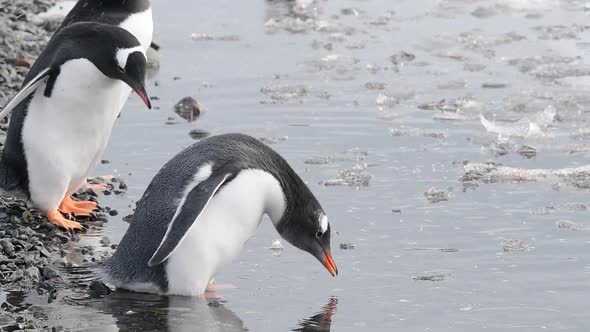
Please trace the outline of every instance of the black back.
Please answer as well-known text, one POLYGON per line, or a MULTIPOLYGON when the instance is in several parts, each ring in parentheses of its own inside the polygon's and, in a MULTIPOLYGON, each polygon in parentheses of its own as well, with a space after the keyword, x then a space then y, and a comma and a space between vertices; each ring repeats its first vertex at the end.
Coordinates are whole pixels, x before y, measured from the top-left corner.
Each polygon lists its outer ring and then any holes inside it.
MULTIPOLYGON (((75 23, 59 31, 50 41, 35 63, 25 79, 25 85, 47 67, 52 69, 44 94, 49 97, 52 93, 53 85, 59 74, 59 67, 69 60, 83 58, 90 60, 99 68, 114 67, 109 62, 115 62, 115 56, 117 48, 129 48, 141 45, 138 41, 130 32, 115 26, 96 23, 75 23)), ((27 163, 24 153, 22 141, 22 129, 30 101, 32 97, 30 97, 13 109, 5 144, 0 163, 0 187, 10 191, 21 191, 28 197, 28 182, 27 163)), ((102 72, 109 77, 112 73, 102 72)))
POLYGON ((150 0, 79 0, 73 9, 66 16, 59 29, 61 29, 73 23, 80 22, 94 22, 114 25, 118 25, 132 14, 142 12, 146 10, 150 7, 150 0))
POLYGON ((150 183, 142 197, 138 202, 134 216, 129 228, 112 257, 104 263, 103 267, 111 278, 129 283, 146 282, 156 282, 165 293, 168 287, 164 269, 166 263, 148 267, 148 262, 157 249, 167 230, 169 224, 174 216, 179 202, 182 198, 184 191, 200 168, 206 164, 213 162, 211 177, 226 174, 233 174, 225 183, 229 183, 241 171, 247 169, 261 169, 270 173, 279 181, 288 200, 285 215, 289 214, 289 209, 294 209, 309 204, 310 198, 319 205, 307 187, 282 157, 269 147, 252 137, 241 134, 225 134, 206 139, 187 148, 165 164, 150 183))

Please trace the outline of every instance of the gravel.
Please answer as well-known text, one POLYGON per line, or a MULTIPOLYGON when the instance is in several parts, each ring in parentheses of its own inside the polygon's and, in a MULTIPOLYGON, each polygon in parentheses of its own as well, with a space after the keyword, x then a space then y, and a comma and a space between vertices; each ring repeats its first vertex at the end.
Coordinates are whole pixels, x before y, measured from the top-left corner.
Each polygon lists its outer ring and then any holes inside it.
MULTIPOLYGON (((56 299, 58 291, 70 288, 77 287, 76 283, 66 282, 65 271, 73 264, 65 262, 65 255, 74 250, 80 255, 82 262, 90 263, 98 259, 93 250, 78 250, 69 243, 79 239, 77 234, 61 230, 47 220, 44 214, 32 208, 22 200, 0 195, 0 294, 16 292, 46 297, 49 304, 56 299)), ((36 14, 46 11, 56 2, 52 0, 0 0, 0 109, 19 89, 29 66, 33 63, 45 46, 60 22, 54 20, 46 22, 36 19, 36 14)), ((12 304, 8 297, 2 297, 0 305, 0 330, 5 331, 25 330, 32 331, 52 329, 46 325, 47 316, 36 306, 27 306, 12 304)), ((125 183, 116 178, 105 181, 106 189, 117 194, 123 194, 127 188, 125 183)), ((101 212, 81 221, 86 228, 100 227, 107 219, 101 212)), ((91 199, 97 194, 93 189, 77 193, 76 198, 91 199)), ((108 291, 102 289, 97 293, 104 293, 108 291)), ((1 143, 4 135, 0 135, 1 143)))

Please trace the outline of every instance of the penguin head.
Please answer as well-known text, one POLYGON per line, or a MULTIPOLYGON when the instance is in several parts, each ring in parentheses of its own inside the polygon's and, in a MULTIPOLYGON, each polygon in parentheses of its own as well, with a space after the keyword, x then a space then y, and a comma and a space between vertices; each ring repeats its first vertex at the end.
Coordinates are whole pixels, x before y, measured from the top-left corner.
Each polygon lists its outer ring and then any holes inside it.
POLYGON ((145 81, 147 61, 146 56, 141 46, 138 46, 130 48, 122 48, 116 50, 114 65, 112 65, 108 72, 111 78, 118 79, 124 82, 132 88, 142 100, 149 109, 151 109, 151 104, 150 99, 145 90, 145 81))
POLYGON ((331 230, 328 218, 320 204, 305 184, 301 181, 297 181, 297 187, 286 190, 286 203, 285 210, 281 219, 276 225, 277 230, 283 238, 296 247, 309 253, 319 260, 330 273, 335 276, 339 273, 331 254, 330 242, 331 230))
POLYGON ((90 22, 81 22, 71 24, 56 33, 41 56, 46 55, 52 59, 49 67, 56 68, 69 61, 83 58, 89 61, 106 76, 113 79, 122 81, 131 87, 140 97, 149 109, 151 106, 151 102, 145 90, 145 83, 147 59, 144 51, 136 37, 126 30, 113 25, 90 22))

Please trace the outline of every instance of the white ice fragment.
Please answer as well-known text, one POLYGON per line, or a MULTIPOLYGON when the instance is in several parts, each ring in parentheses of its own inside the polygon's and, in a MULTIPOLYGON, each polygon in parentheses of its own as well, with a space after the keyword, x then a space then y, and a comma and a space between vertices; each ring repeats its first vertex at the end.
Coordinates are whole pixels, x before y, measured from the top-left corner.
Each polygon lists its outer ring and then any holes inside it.
POLYGON ((560 85, 572 88, 586 90, 590 90, 590 75, 584 75, 582 76, 570 76, 557 79, 556 82, 560 85))
POLYGON ((489 183, 500 182, 533 182, 537 181, 556 182, 562 182, 581 189, 586 189, 590 188, 590 165, 586 165, 574 168, 546 169, 527 169, 503 166, 492 163, 467 163, 464 167, 465 173, 463 177, 463 181, 480 181, 489 183))
POLYGON ((542 129, 551 125, 555 119, 556 111, 552 105, 549 105, 544 111, 530 118, 523 118, 516 122, 502 125, 490 121, 480 114, 480 120, 487 132, 498 134, 500 139, 503 137, 515 137, 532 138, 546 136, 542 129))
POLYGON ((280 240, 281 239, 275 239, 272 243, 272 244, 269 248, 272 252, 273 256, 279 256, 283 250, 284 248, 280 240))
POLYGON ((270 247, 271 250, 281 250, 285 249, 285 248, 281 242, 281 240, 277 239, 273 241, 272 240, 272 245, 270 247))

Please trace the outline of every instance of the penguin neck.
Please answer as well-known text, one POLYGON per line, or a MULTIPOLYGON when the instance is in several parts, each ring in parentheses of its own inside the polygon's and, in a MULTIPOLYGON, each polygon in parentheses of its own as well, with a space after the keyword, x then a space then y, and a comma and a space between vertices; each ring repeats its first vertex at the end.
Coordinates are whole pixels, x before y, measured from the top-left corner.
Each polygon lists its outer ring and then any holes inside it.
POLYGON ((286 202, 284 193, 279 181, 271 174, 265 171, 259 170, 250 170, 247 172, 253 172, 258 179, 256 183, 255 190, 257 192, 257 196, 262 201, 263 213, 268 215, 271 221, 276 227, 284 215, 286 206, 286 202))

